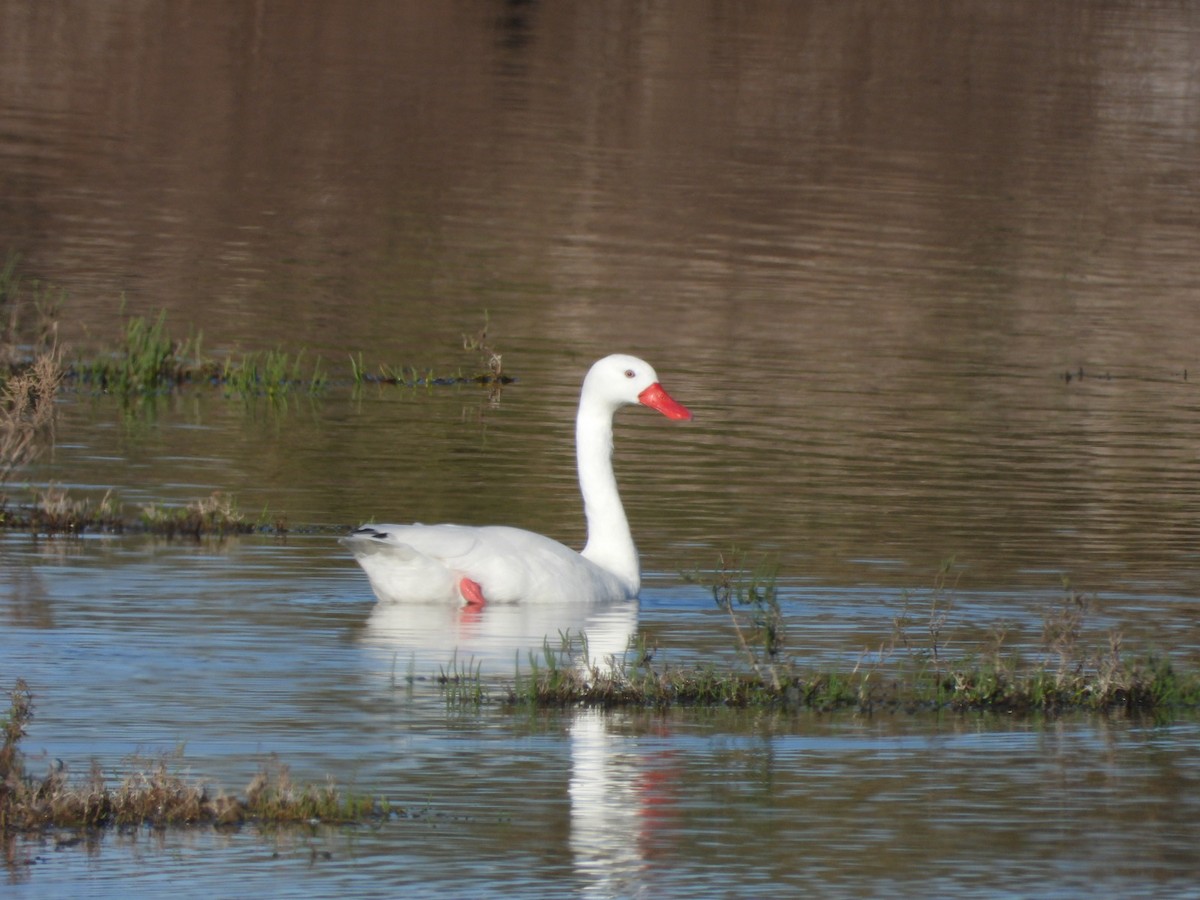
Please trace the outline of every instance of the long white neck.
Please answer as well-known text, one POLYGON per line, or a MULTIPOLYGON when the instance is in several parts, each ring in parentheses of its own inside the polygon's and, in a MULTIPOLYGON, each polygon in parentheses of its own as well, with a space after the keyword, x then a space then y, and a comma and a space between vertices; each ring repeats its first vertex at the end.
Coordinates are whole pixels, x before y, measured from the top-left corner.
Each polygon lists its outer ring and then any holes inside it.
POLYGON ((586 396, 581 400, 576 426, 577 466, 587 524, 587 544, 580 555, 620 578, 628 584, 631 596, 636 594, 640 586, 640 570, 638 556, 618 491, 612 464, 613 442, 613 416, 616 410, 601 403, 588 403, 586 396))

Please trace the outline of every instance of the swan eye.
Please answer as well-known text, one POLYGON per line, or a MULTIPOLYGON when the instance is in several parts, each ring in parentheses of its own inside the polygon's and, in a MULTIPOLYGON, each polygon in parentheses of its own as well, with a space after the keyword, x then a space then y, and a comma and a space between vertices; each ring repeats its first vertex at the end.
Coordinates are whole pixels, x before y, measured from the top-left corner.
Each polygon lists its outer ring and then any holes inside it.
POLYGON ((625 377, 631 379, 637 375, 633 369, 626 369, 624 373, 625 377))

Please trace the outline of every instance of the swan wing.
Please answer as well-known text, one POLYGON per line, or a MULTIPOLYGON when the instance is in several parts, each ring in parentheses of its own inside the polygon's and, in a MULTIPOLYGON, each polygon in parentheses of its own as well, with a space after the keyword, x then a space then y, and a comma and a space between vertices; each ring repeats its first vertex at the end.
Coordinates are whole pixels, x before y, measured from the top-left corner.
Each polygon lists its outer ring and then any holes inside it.
POLYGON ((481 541, 472 553, 471 577, 482 586, 485 598, 497 602, 579 602, 594 603, 630 599, 636 595, 637 585, 630 585, 561 543, 538 533, 504 526, 480 527, 481 541))
POLYGON ((452 525, 370 525, 359 528, 343 539, 367 574, 379 599, 390 601, 462 601, 459 584, 464 576, 479 584, 486 602, 599 602, 632 598, 637 586, 632 587, 559 542, 532 532, 505 526, 476 527, 452 525))
POLYGON ((355 555, 364 554, 382 554, 407 559, 423 556, 448 562, 467 558, 479 545, 481 529, 454 525, 397 525, 385 524, 361 526, 342 539, 355 555))
POLYGON ((387 602, 462 602, 458 586, 461 574, 456 575, 460 561, 469 556, 477 541, 472 529, 452 526, 392 525, 371 525, 358 528, 341 540, 351 551, 366 574, 378 599, 387 602))

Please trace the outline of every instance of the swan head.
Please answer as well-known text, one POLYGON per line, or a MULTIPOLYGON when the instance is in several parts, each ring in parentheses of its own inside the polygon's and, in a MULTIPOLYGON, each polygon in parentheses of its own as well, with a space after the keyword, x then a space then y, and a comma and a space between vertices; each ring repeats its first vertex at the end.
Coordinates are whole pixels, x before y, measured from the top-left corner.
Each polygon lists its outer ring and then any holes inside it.
POLYGON ((586 402, 596 402, 613 411, 624 405, 641 404, 656 410, 671 419, 688 420, 692 418, 691 412, 671 397, 662 387, 652 366, 643 360, 627 354, 614 354, 597 361, 590 369, 584 381, 582 396, 586 402))

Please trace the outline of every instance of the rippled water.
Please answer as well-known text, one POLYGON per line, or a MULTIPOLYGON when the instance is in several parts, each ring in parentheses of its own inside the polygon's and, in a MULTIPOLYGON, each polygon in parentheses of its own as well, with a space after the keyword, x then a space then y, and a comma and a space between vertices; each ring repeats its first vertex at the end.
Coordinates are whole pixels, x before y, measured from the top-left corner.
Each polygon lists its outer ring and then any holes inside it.
POLYGON ((1198 725, 1089 717, 1013 722, 990 716, 523 712, 452 705, 428 678, 449 665, 477 666, 497 692, 550 636, 584 630, 595 653, 619 652, 633 632, 669 661, 736 663, 735 640, 707 590, 684 578, 735 547, 778 557, 789 647, 806 666, 848 668, 889 638, 897 615, 925 612, 941 563, 953 556, 947 638, 967 653, 998 626, 1026 653, 1038 654, 1043 617, 1063 599, 1062 579, 1096 597, 1087 636, 1200 666, 1200 495, 1196 481, 1200 171, 1196 13, 1178 3, 912 5, 769 3, 358 3, 322 8, 201 4, 0 3, 0 251, 19 253, 21 272, 63 289, 60 335, 81 356, 114 344, 125 316, 166 310, 176 335, 195 329, 216 356, 280 347, 322 357, 334 383, 322 398, 246 404, 204 387, 127 406, 75 384, 62 397, 54 450, 9 487, 15 500, 52 483, 96 500, 110 490, 132 509, 230 492, 247 512, 286 516, 292 535, 192 544, 140 537, 0 538, 0 684, 26 677, 36 694, 31 768, 61 759, 78 772, 94 757, 116 777, 134 754, 184 748, 194 774, 238 791, 272 752, 298 776, 388 797, 405 815, 376 827, 303 831, 23 837, 6 854, 6 887, 25 894, 226 893, 230 884, 272 894, 640 896, 933 893, 960 896, 1187 895, 1197 878, 1198 725), (645 355, 697 419, 681 425, 632 409, 618 419, 617 472, 647 575, 640 604, 589 610, 377 611, 363 576, 335 542, 340 530, 366 520, 507 522, 582 543, 571 439, 579 380, 591 359, 617 349, 645 355), (474 387, 350 390, 348 358, 446 373, 477 365, 460 340, 484 323, 515 381, 494 402, 474 387))
MULTIPOLYGON (((186 743, 185 763, 195 776, 235 788, 247 782, 268 754, 277 753, 299 779, 337 783, 386 797, 404 816, 378 826, 265 833, 104 834, 64 848, 53 837, 20 839, 8 867, 8 883, 46 894, 83 882, 100 896, 172 884, 187 894, 212 893, 233 878, 246 890, 389 895, 400 889, 480 895, 628 894, 767 893, 790 887, 846 896, 933 887, 958 895, 994 896, 998 876, 1012 895, 1067 894, 1101 882, 1116 894, 1167 893, 1192 871, 1200 781, 1195 721, 1159 725, 1087 716, 1013 722, 994 716, 620 712, 513 713, 495 706, 459 707, 422 676, 451 665, 451 644, 468 649, 492 684, 511 680, 516 646, 537 647, 548 626, 508 609, 482 621, 378 615, 327 539, 241 539, 218 548, 145 540, 34 541, 11 535, 4 539, 5 653, 37 688, 38 713, 30 741, 53 757, 81 763, 94 756, 119 773, 134 749, 150 755, 186 743)), ((702 598, 676 586, 652 582, 641 603, 642 627, 670 635, 697 629, 702 598)), ((594 651, 628 624, 620 609, 589 616, 594 651)))

